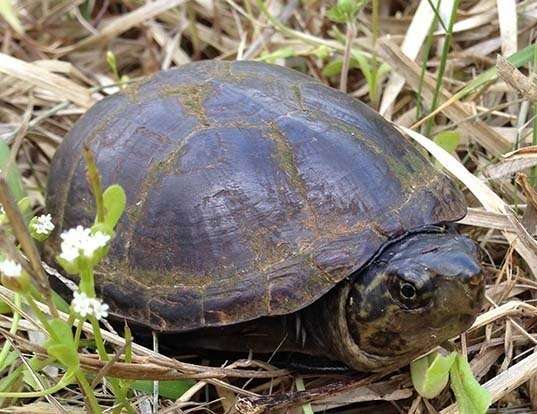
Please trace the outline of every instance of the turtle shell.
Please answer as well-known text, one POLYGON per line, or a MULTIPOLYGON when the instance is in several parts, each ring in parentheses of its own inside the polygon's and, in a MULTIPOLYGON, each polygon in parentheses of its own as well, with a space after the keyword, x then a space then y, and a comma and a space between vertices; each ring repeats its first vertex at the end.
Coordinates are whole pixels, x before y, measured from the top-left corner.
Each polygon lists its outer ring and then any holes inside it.
POLYGON ((162 331, 185 331, 203 327, 228 325, 265 316, 292 313, 315 301, 340 281, 360 269, 389 240, 423 226, 456 221, 467 213, 463 198, 452 182, 429 163, 403 134, 366 105, 303 74, 283 67, 256 62, 204 61, 159 73, 147 81, 100 101, 76 123, 53 158, 48 185, 47 208, 57 221, 57 228, 48 244, 48 251, 58 251, 60 232, 77 225, 91 225, 96 211, 86 179, 82 148, 87 145, 94 151, 104 187, 118 182, 125 188, 128 203, 108 256, 98 271, 97 285, 115 314, 162 331))

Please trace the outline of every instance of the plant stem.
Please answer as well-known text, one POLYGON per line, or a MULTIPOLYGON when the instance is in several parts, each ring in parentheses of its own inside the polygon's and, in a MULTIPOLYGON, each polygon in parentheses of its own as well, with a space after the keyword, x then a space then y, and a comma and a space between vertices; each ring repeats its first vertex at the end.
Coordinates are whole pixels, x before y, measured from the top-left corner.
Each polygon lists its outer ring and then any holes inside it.
MULTIPOLYGON (((345 46, 338 42, 317 37, 310 34, 295 30, 289 28, 279 21, 278 19, 271 15, 266 6, 262 0, 256 0, 256 3, 262 12, 267 18, 274 28, 284 34, 292 38, 298 39, 306 44, 317 47, 321 46, 325 46, 333 50, 344 52, 345 46)), ((354 52, 362 53, 365 57, 370 57, 371 54, 362 50, 354 49, 354 52)))
POLYGON ((94 279, 93 270, 91 267, 86 265, 82 269, 80 273, 80 291, 85 294, 90 298, 94 298, 95 294, 94 279))
POLYGON ((372 66, 371 71, 373 75, 373 81, 370 87, 370 96, 372 101, 372 105, 376 108, 378 108, 379 104, 378 81, 379 82, 378 76, 379 66, 377 56, 377 52, 376 43, 379 36, 380 21, 379 12, 380 4, 379 0, 372 0, 372 37, 373 45, 372 62, 372 66))
POLYGON ((64 374, 64 375, 57 384, 47 389, 41 391, 27 392, 0 392, 0 398, 37 398, 53 394, 61 390, 71 383, 73 376, 74 376, 72 372, 64 374))
POLYGON ((347 22, 346 41, 341 72, 340 83, 340 91, 347 93, 348 74, 350 65, 352 48, 352 43, 355 36, 355 27, 354 22, 347 22))
MULTIPOLYGON (((532 144, 537 146, 537 103, 532 104, 533 111, 532 134, 532 144)), ((537 167, 533 167, 530 171, 530 183, 534 188, 537 183, 537 167)), ((537 74, 537 49, 533 49, 533 75, 537 74)))
MULTIPOLYGON (((431 113, 435 110, 437 106, 441 88, 443 83, 443 78, 445 71, 447 59, 451 45, 452 33, 458 10, 460 0, 454 0, 447 31, 442 51, 440 63, 438 71, 436 78, 436 84, 430 111, 431 113)), ((429 136, 432 129, 433 124, 433 120, 432 118, 428 120, 426 127, 425 135, 429 136)))
MULTIPOLYGON (((94 316, 90 316, 90 321, 92 325, 96 347, 101 360, 108 362, 110 359, 104 345, 104 341, 102 337, 98 320, 94 316)), ((126 392, 121 386, 118 379, 113 378, 108 378, 111 387, 114 395, 120 405, 118 408, 124 407, 129 413, 135 414, 135 412, 128 402, 126 398, 126 392)))
POLYGON ((49 324, 47 319, 34 300, 31 296, 31 294, 25 294, 25 298, 31 307, 34 314, 52 339, 60 343, 60 340, 56 333, 49 324))
MULTIPOLYGON (((11 343, 9 341, 5 341, 0 352, 0 367, 3 368, 7 357, 11 347, 11 343)), ((17 309, 13 309, 13 318, 11 326, 9 332, 14 335, 17 332, 20 319, 20 314, 15 310, 17 309)), ((15 307, 20 308, 21 302, 21 294, 17 293, 14 298, 15 307)))
POLYGON ((97 401, 93 391, 84 374, 80 370, 76 374, 77 381, 78 381, 82 389, 89 409, 91 413, 103 413, 97 401))
POLYGON ((84 322, 83 320, 79 320, 79 321, 76 328, 74 339, 77 349, 78 349, 80 341, 80 337, 81 335, 82 329, 84 322))
POLYGON ((99 324, 97 320, 94 316, 90 316, 89 318, 93 328, 94 337, 97 349, 99 355, 102 360, 107 362, 109 359, 104 343, 103 337, 102 337, 99 324))
MULTIPOLYGON (((94 298, 95 296, 94 274, 92 266, 85 266, 81 269, 80 276, 80 290, 90 298, 94 298)), ((92 325, 94 338, 98 354, 102 361, 107 362, 109 361, 109 357, 105 347, 98 320, 94 316, 90 316, 89 319, 92 325)), ((126 391, 121 386, 118 380, 113 378, 108 378, 113 393, 119 404, 118 409, 125 408, 130 413, 135 413, 134 409, 129 404, 126 397, 126 391)), ((77 345, 80 337, 79 328, 82 325, 78 325, 75 338, 77 345)))
MULTIPOLYGON (((434 39, 433 33, 437 24, 438 18, 438 13, 436 12, 428 32, 425 44, 423 48, 423 56, 421 65, 420 78, 419 85, 416 98, 417 98, 416 109, 416 122, 421 118, 421 114, 422 106, 421 99, 424 79, 427 68, 427 64, 434 39)), ((431 3, 431 7, 436 11, 436 10, 431 3)), ((440 1, 438 0, 437 7, 440 1)))

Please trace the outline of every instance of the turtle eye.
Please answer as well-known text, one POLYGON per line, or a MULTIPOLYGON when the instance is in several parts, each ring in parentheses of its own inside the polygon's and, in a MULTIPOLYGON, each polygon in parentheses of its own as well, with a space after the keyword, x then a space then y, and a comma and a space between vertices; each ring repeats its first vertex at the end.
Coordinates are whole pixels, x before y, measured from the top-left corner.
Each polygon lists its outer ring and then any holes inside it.
POLYGON ((402 299, 406 301, 411 301, 415 299, 417 295, 417 291, 414 285, 410 283, 405 281, 401 281, 400 284, 400 288, 399 293, 402 299))
POLYGON ((388 289, 391 297, 405 309, 416 309, 426 305, 429 303, 432 297, 430 291, 425 287, 418 288, 415 284, 407 280, 400 275, 393 273, 388 282, 388 289))

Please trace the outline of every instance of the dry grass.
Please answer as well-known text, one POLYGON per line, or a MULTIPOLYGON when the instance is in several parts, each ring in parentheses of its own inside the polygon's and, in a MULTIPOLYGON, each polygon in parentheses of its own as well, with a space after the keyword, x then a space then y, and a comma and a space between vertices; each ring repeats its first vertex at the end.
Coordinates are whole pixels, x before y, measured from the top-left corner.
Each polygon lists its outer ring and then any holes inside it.
MULTIPOLYGON (((387 63, 394 69, 378 81, 380 102, 370 102, 371 86, 353 65, 343 81, 349 94, 379 107, 383 114, 404 129, 459 181, 471 207, 462 229, 480 243, 488 276, 487 302, 480 317, 459 344, 468 355, 476 376, 492 393, 497 413, 537 413, 537 307, 537 257, 536 230, 537 195, 531 184, 536 183, 537 147, 531 146, 534 141, 535 94, 533 77, 534 50, 517 72, 502 60, 499 76, 489 72, 488 81, 463 96, 458 92, 495 65, 497 55, 509 56, 534 44, 537 19, 537 2, 529 0, 462 0, 459 7, 439 92, 435 99, 437 69, 442 66, 442 49, 447 37, 441 24, 429 30, 434 17, 429 0, 381 0, 380 17, 375 31, 370 5, 360 12, 354 32, 330 22, 325 15, 330 3, 318 0, 268 0, 268 11, 279 20, 271 22, 253 0, 199 0, 117 1, 17 0, 13 6, 24 31, 17 31, 0 18, 0 138, 11 145, 36 212, 43 209, 45 185, 50 158, 70 127, 94 102, 118 90, 117 80, 106 61, 106 50, 114 52, 120 74, 134 79, 197 59, 266 59, 299 69, 339 89, 340 76, 325 77, 323 70, 333 59, 349 57, 350 50, 359 51, 374 64, 387 63), (461 138, 455 153, 451 155, 420 135, 433 100, 439 100, 431 127, 431 137, 444 130, 457 131, 461 138), (429 58, 423 56, 431 38, 429 58)), ((223 369, 181 363, 137 345, 133 364, 104 367, 91 353, 82 356, 85 369, 150 379, 193 378, 198 382, 176 402, 161 397, 157 403, 161 413, 197 410, 233 412, 237 396, 247 397, 240 406, 256 408, 271 404, 294 413, 304 410, 357 413, 366 412, 452 413, 456 410, 449 390, 430 402, 420 399, 412 390, 407 371, 344 381, 336 377, 303 377, 306 393, 293 392, 298 381, 288 372, 252 361, 238 361, 223 369), (284 403, 277 404, 277 397, 286 392, 284 403), (299 407, 315 396, 311 407, 299 407)), ((80 392, 74 386, 51 397, 25 401, 1 400, 2 412, 84 412, 80 392)), ((8 335, 10 317, 0 317, 3 336, 24 352, 43 353, 36 344, 25 340, 36 322, 26 313, 16 335, 8 335)), ((139 394, 133 399, 140 412, 157 412, 148 395, 139 394)), ((440 14, 447 22, 454 0, 441 0, 440 14)), ((109 332, 105 339, 120 352, 123 339, 109 332)), ((107 390, 97 387, 99 399, 107 405, 107 390)), ((1 287, 0 296, 9 300, 11 293, 1 287)), ((54 384, 54 372, 47 380, 54 384)))

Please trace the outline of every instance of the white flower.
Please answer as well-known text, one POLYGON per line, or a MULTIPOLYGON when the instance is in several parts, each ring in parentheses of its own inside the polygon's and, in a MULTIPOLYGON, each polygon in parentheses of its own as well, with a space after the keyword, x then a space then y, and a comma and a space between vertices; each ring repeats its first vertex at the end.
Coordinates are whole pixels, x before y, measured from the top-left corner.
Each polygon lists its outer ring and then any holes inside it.
POLYGON ((105 303, 98 299, 93 299, 92 302, 93 314, 97 320, 102 320, 100 319, 105 318, 108 316, 108 312, 109 306, 105 303))
POLYGON ((90 237, 87 244, 84 248, 84 254, 89 257, 98 249, 104 247, 110 239, 110 236, 98 231, 90 237))
POLYGON ((86 294, 75 291, 73 299, 71 303, 74 311, 82 317, 84 318, 89 315, 92 311, 92 300, 86 294))
POLYGON ((12 277, 17 277, 21 276, 22 272, 22 266, 18 263, 12 260, 8 259, 1 261, 0 264, 0 270, 5 276, 12 277))
POLYGON ((83 318, 87 317, 88 315, 92 315, 98 320, 108 317, 108 312, 109 306, 101 301, 100 299, 94 298, 89 298, 86 294, 75 291, 73 299, 71 305, 73 309, 77 314, 83 318))
POLYGON ((62 250, 59 256, 63 259, 69 262, 73 262, 79 255, 79 251, 76 247, 69 245, 64 245, 64 243, 62 243, 61 250, 62 250))
POLYGON ((3 205, 0 204, 0 215, 4 215, 5 213, 5 211, 3 205))
POLYGON ((75 228, 69 230, 61 234, 62 241, 60 257, 67 261, 72 262, 81 255, 85 256, 87 258, 91 258, 96 250, 105 246, 110 239, 110 236, 98 231, 94 234, 91 234, 91 230, 89 228, 85 228, 79 225, 75 228))
POLYGON ((55 227, 53 223, 52 224, 52 219, 50 214, 45 214, 47 215, 42 215, 38 217, 37 217, 35 221, 31 223, 32 227, 33 230, 38 234, 48 235, 53 231, 55 227))

